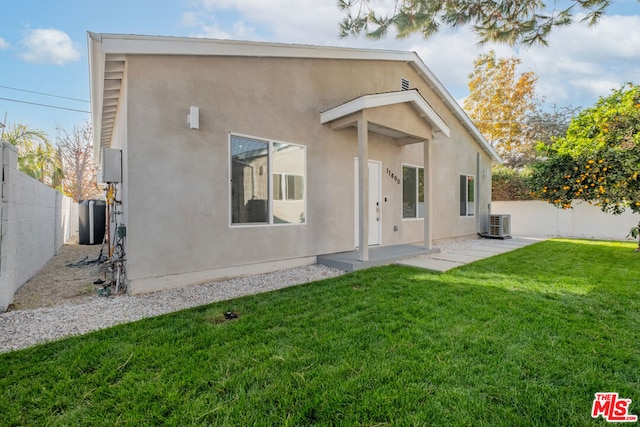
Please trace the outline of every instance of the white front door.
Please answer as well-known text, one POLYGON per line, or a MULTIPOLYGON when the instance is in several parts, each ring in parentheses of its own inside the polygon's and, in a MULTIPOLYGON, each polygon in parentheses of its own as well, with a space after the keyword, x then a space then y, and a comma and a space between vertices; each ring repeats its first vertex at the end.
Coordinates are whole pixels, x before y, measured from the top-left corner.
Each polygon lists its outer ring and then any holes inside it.
MULTIPOLYGON (((377 245, 381 244, 382 203, 381 202, 381 162, 369 160, 368 164, 369 178, 369 226, 368 237, 369 245, 377 245)), ((359 196, 358 161, 356 157, 355 162, 355 212, 355 246, 359 247, 359 225, 358 221, 359 215, 359 205, 358 200, 359 196)))

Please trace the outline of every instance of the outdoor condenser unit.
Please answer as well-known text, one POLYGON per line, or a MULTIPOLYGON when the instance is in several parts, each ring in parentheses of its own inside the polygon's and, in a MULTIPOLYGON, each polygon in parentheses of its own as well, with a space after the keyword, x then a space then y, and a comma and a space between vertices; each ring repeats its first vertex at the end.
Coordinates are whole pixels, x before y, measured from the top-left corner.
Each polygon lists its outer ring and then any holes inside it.
POLYGON ((489 234, 490 237, 505 238, 511 237, 510 224, 510 214, 497 214, 495 215, 490 215, 489 234))

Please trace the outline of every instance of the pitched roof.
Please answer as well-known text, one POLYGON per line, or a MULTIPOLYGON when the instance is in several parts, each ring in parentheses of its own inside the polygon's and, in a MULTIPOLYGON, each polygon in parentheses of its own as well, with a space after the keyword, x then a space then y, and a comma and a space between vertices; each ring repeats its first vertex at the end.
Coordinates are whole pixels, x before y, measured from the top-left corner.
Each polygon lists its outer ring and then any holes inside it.
POLYGON ((88 40, 91 92, 92 119, 94 128, 94 146, 96 160, 100 158, 100 148, 110 146, 124 70, 126 55, 135 54, 228 56, 298 58, 374 60, 396 61, 410 64, 428 85, 441 99, 453 114, 494 161, 500 163, 501 159, 452 96, 415 52, 304 45, 178 37, 88 33, 88 40))

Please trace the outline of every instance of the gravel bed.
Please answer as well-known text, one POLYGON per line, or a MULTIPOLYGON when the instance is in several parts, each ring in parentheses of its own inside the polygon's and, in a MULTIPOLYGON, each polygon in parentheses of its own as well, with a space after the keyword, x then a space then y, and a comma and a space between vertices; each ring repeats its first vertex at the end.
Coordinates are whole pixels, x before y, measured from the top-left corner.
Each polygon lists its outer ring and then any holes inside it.
POLYGON ((127 295, 115 297, 93 297, 87 302, 79 304, 65 304, 53 307, 12 311, 0 314, 0 353, 29 347, 36 344, 82 334, 120 324, 177 311, 184 309, 253 294, 275 290, 341 275, 344 271, 320 265, 313 265, 252 276, 185 287, 177 289, 133 296, 127 295))

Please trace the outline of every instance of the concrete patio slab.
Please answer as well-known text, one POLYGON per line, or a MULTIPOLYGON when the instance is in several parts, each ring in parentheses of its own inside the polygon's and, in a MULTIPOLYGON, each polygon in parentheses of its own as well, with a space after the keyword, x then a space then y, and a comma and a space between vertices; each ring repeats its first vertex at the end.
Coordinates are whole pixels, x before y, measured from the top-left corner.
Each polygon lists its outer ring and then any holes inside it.
POLYGON ((466 254, 462 254, 458 252, 453 253, 441 253, 432 255, 430 258, 439 260, 456 262, 461 263, 468 263, 476 261, 482 259, 486 258, 486 255, 475 255, 477 256, 466 254))
POLYGON ((521 247, 530 245, 539 242, 545 239, 526 238, 522 238, 516 237, 518 238, 506 239, 503 240, 499 239, 486 240, 487 244, 491 244, 509 246, 514 246, 521 247))
POLYGON ((472 248, 468 248, 470 249, 460 249, 455 251, 455 253, 463 255, 466 255, 476 257, 480 259, 486 258, 494 255, 494 253, 490 251, 483 250, 472 248))
POLYGON ((512 247, 501 245, 497 245, 492 244, 488 245, 482 245, 482 246, 478 248, 487 252, 491 252, 495 254, 497 254, 509 252, 519 248, 520 247, 512 247))
POLYGON ((317 257, 317 263, 331 267, 341 269, 349 272, 379 266, 391 264, 398 260, 421 255, 431 254, 435 252, 439 252, 439 249, 435 248, 427 250, 420 246, 404 244, 404 245, 383 246, 369 247, 369 259, 366 261, 359 261, 359 252, 355 251, 323 255, 317 257))
POLYGON ((444 252, 420 256, 398 261, 398 264, 411 266, 440 272, 444 272, 456 267, 472 262, 509 252, 538 242, 545 239, 515 238, 514 239, 496 240, 485 239, 470 241, 467 246, 455 247, 444 252))
POLYGON ((430 258, 426 256, 412 258, 396 262, 399 263, 397 264, 415 267, 438 272, 444 272, 456 267, 464 265, 466 263, 460 262, 448 261, 430 258))
POLYGON ((317 257, 317 262, 331 267, 338 268, 348 271, 354 271, 371 267, 396 263, 441 272, 472 262, 518 249, 545 239, 517 238, 501 240, 497 239, 473 239, 462 243, 458 242, 445 247, 445 251, 440 253, 440 248, 435 247, 430 250, 426 250, 422 247, 417 245, 402 245, 369 247, 369 261, 359 261, 357 251, 323 255, 317 257))

